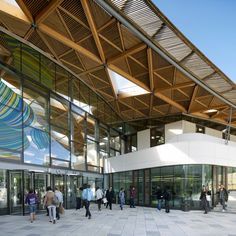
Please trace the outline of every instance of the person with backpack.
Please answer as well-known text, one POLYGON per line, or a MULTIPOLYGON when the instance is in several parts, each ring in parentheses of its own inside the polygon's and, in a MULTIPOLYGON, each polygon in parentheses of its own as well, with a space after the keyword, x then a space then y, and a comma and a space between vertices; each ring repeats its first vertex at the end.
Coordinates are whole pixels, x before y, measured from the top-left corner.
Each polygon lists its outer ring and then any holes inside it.
POLYGON ((49 220, 50 218, 49 222, 53 222, 54 225, 56 222, 56 206, 57 206, 59 202, 55 194, 52 190, 52 189, 49 185, 46 190, 47 190, 47 192, 44 199, 44 207, 46 206, 48 208, 49 212, 49 220))
POLYGON ((33 189, 30 189, 28 194, 27 195, 25 200, 25 204, 28 204, 29 205, 30 215, 30 220, 32 224, 33 222, 34 220, 35 222, 36 217, 35 219, 36 211, 36 206, 38 202, 38 200, 37 196, 34 192, 33 189))

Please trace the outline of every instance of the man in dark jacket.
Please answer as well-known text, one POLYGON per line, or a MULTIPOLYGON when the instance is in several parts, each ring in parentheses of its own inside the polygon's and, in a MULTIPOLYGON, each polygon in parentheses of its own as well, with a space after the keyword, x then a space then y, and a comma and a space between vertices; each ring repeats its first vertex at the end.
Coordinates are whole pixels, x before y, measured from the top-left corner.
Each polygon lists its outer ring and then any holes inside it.
POLYGON ((106 208, 107 208, 109 204, 110 210, 112 210, 112 202, 114 198, 114 192, 111 186, 109 189, 109 190, 106 191, 106 195, 107 203, 106 208))
POLYGON ((162 191, 160 187, 158 185, 157 188, 156 194, 157 200, 157 208, 160 212, 161 208, 161 205, 163 197, 162 191))
POLYGON ((223 207, 222 211, 223 213, 226 209, 226 205, 225 202, 229 201, 228 200, 228 192, 225 188, 224 185, 221 184, 219 190, 219 195, 220 203, 222 206, 223 207))
POLYGON ((165 212, 168 213, 170 212, 170 207, 171 193, 169 189, 167 188, 166 188, 163 193, 163 197, 165 201, 165 212))

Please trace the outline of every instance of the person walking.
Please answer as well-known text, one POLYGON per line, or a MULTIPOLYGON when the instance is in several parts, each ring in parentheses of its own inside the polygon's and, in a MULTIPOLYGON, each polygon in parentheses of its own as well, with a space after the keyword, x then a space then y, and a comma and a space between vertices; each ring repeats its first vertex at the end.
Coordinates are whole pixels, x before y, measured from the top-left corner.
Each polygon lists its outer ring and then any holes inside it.
POLYGON ((135 204, 136 192, 134 185, 130 190, 130 208, 135 208, 135 204))
POLYGON ((103 196, 103 192, 98 186, 95 195, 96 193, 96 199, 98 206, 98 210, 101 211, 101 207, 103 196))
POLYGON ((81 209, 79 208, 83 208, 82 201, 82 194, 83 188, 81 187, 79 188, 77 188, 76 195, 76 210, 81 209))
POLYGON ((125 195, 124 190, 125 189, 121 188, 119 193, 119 197, 120 205, 121 210, 123 210, 123 206, 125 203, 125 195))
POLYGON ((200 197, 201 203, 201 205, 204 210, 204 214, 207 214, 208 212, 207 197, 206 198, 207 194, 207 191, 205 186, 204 185, 201 191, 200 197))
POLYGON ((170 212, 170 206, 171 194, 169 189, 167 188, 166 188, 163 193, 163 197, 165 201, 165 212, 168 213, 170 212))
POLYGON ((161 208, 163 196, 161 188, 158 186, 157 187, 156 191, 157 203, 157 208, 160 212, 161 210, 161 208))
POLYGON ((30 189, 28 194, 27 195, 25 200, 25 204, 28 204, 29 205, 30 215, 30 220, 32 224, 33 222, 34 220, 35 222, 36 217, 35 219, 36 211, 36 206, 38 202, 38 200, 37 196, 34 192, 33 189, 30 189))
POLYGON ((91 190, 90 185, 88 185, 86 184, 83 189, 82 195, 82 199, 83 199, 86 211, 86 213, 85 217, 89 216, 88 217, 88 219, 91 219, 91 213, 89 208, 90 206, 90 201, 92 200, 93 196, 93 194, 91 190))
POLYGON ((114 192, 111 186, 109 189, 109 190, 106 191, 106 196, 107 202, 106 209, 108 206, 108 204, 111 211, 112 209, 112 203, 114 196, 114 192))
POLYGON ((219 193, 220 205, 221 203, 223 210, 222 208, 222 212, 225 212, 226 210, 226 203, 228 200, 228 192, 225 188, 223 184, 221 184, 219 189, 219 193))
POLYGON ((47 190, 47 192, 44 199, 44 207, 46 206, 48 208, 49 212, 49 220, 50 218, 49 222, 53 222, 54 225, 56 222, 56 206, 58 202, 57 198, 56 197, 54 192, 53 192, 51 187, 49 185, 46 190, 47 190))
POLYGON ((58 221, 60 218, 60 208, 63 207, 63 196, 61 191, 56 187, 55 190, 55 195, 58 200, 58 202, 56 206, 56 217, 58 221))

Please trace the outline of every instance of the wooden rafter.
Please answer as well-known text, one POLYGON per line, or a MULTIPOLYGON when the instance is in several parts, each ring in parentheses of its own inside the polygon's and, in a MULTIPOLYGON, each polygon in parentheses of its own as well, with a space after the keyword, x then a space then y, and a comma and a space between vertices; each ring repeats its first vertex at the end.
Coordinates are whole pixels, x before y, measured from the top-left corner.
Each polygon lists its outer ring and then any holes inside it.
POLYGON ((119 100, 119 102, 123 104, 132 110, 140 114, 141 114, 141 115, 146 117, 146 114, 145 114, 139 110, 137 109, 133 106, 129 104, 124 102, 125 101, 119 100))
POLYGON ((154 87, 154 83, 153 68, 153 64, 152 49, 150 48, 148 48, 147 51, 148 67, 149 73, 150 86, 150 90, 153 91, 154 87))
POLYGON ((76 64, 71 63, 66 60, 62 59, 61 60, 62 62, 67 64, 72 67, 81 71, 85 71, 83 69, 77 66, 76 65, 76 64))
POLYGON ((99 37, 105 41, 113 47, 119 51, 122 52, 122 50, 114 43, 105 37, 103 35, 99 34, 99 37))
POLYGON ((25 40, 28 40, 32 33, 34 32, 35 28, 31 27, 27 32, 24 37, 25 40))
POLYGON ((41 33, 38 29, 37 32, 42 40, 46 45, 49 49, 54 57, 59 61, 60 61, 60 59, 56 53, 47 40, 42 33, 41 33))
POLYGON ((171 83, 166 79, 162 76, 156 72, 154 71, 153 73, 162 80, 166 83, 170 85, 171 87, 172 85, 172 83, 171 83))
POLYGON ((195 85, 194 90, 192 94, 191 100, 188 108, 188 113, 189 113, 192 107, 195 100, 196 95, 198 90, 198 85, 195 85))
POLYGON ((37 24, 37 25, 44 21, 60 4, 63 0, 51 0, 48 5, 35 16, 35 24, 37 24))
POLYGON ((191 87, 195 85, 195 83, 191 81, 190 82, 186 82, 178 84, 168 87, 157 89, 156 88, 155 92, 159 91, 159 92, 167 90, 172 89, 172 90, 185 88, 187 87, 191 87))
POLYGON ((85 0, 81 0, 81 3, 89 25, 96 45, 101 59, 104 64, 105 62, 105 56, 99 37, 97 31, 96 25, 93 18, 89 4, 89 1, 85 0))
POLYGON ((32 24, 34 21, 33 17, 31 13, 25 4, 23 0, 16 0, 17 3, 28 19, 32 24))
POLYGON ((104 68, 104 65, 100 65, 102 66, 98 66, 85 71, 78 74, 80 76, 82 76, 96 71, 100 70, 104 68))
POLYGON ((151 114, 153 107, 153 95, 154 97, 153 92, 150 96, 149 110, 149 116, 151 116, 151 114))
POLYGON ((138 43, 140 44, 136 45, 133 47, 129 49, 118 55, 108 59, 107 62, 107 64, 110 64, 117 60, 118 60, 126 56, 133 54, 142 50, 146 48, 147 46, 143 43, 138 43))
POLYGON ((111 64, 107 67, 109 68, 115 72, 119 74, 125 78, 129 80, 137 85, 142 88, 149 92, 151 92, 149 87, 143 83, 136 79, 136 78, 125 72, 116 66, 111 64))
POLYGON ((161 93, 159 92, 155 92, 154 95, 162 100, 175 107, 181 111, 186 113, 187 111, 183 106, 171 99, 167 97, 161 93))
POLYGON ((63 25, 66 30, 67 34, 69 35, 71 40, 74 41, 74 39, 69 29, 68 28, 68 27, 65 22, 59 11, 59 10, 56 9, 56 12, 63 25))
POLYGON ((111 25, 113 23, 117 21, 116 18, 113 17, 112 19, 107 22, 99 28, 98 27, 97 32, 99 32, 111 25))
POLYGON ((114 98, 117 98, 117 95, 114 88, 109 74, 108 71, 107 67, 106 66, 105 71, 107 76, 109 80, 112 91, 114 98))
POLYGON ((94 54, 88 50, 77 44, 66 37, 62 35, 56 31, 47 26, 43 24, 40 24, 38 27, 40 31, 44 32, 44 33, 53 38, 56 40, 57 40, 69 47, 72 48, 82 54, 94 61, 98 63, 102 64, 102 61, 94 54))
POLYGON ((69 16, 80 24, 88 30, 90 31, 90 28, 82 21, 78 18, 76 17, 68 11, 62 7, 60 6, 57 8, 61 10, 69 16))

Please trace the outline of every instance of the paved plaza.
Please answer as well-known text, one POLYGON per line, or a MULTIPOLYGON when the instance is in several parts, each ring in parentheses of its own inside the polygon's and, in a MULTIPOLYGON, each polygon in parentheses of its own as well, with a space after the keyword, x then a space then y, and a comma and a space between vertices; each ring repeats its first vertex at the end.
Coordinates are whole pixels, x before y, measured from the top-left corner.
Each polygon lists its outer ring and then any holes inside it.
POLYGON ((34 223, 30 223, 28 216, 0 216, 0 236, 7 236, 13 235, 22 236, 68 236, 93 236, 132 236, 186 236, 184 235, 195 236, 203 235, 210 236, 232 236, 236 235, 236 214, 225 212, 211 212, 205 216, 202 211, 195 211, 185 212, 177 210, 173 210, 167 215, 164 210, 160 212, 153 208, 137 207, 133 209, 127 207, 122 212, 117 205, 114 205, 113 210, 103 209, 101 212, 97 211, 96 205, 91 206, 92 219, 88 220, 85 216, 85 210, 66 210, 66 212, 56 224, 49 223, 48 217, 43 214, 38 215, 37 219, 34 223))

